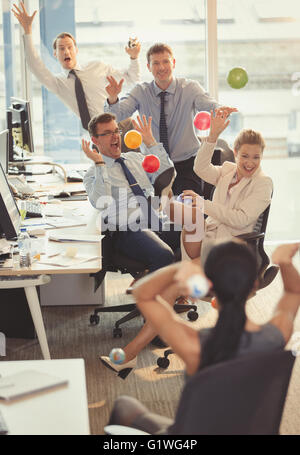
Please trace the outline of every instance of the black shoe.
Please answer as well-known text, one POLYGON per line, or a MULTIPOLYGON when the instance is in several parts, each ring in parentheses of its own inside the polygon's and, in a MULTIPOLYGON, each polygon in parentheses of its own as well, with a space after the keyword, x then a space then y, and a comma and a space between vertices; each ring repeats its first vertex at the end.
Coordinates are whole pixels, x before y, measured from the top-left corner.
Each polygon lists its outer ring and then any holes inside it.
POLYGON ((153 345, 160 348, 164 348, 168 346, 169 345, 165 344, 163 340, 158 336, 157 336, 151 341, 151 345, 153 345))

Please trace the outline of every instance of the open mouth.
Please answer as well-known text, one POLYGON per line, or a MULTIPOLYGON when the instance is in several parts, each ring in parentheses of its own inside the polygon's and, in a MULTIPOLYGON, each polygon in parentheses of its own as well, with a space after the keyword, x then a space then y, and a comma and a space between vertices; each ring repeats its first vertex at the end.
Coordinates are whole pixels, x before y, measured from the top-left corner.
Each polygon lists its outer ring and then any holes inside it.
POLYGON ((120 141, 116 141, 111 143, 111 147, 115 148, 115 149, 119 148, 120 144, 120 141))
POLYGON ((71 60, 71 58, 69 57, 67 57, 63 60, 66 62, 70 62, 71 60))

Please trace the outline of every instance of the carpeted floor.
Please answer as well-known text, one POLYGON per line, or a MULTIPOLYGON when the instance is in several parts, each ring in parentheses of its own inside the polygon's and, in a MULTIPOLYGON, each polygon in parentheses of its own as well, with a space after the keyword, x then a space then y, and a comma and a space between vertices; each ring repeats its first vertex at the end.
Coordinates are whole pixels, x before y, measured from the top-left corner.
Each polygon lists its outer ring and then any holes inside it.
MULTIPOLYGON (((121 394, 127 394, 138 398, 153 411, 169 417, 173 417, 184 380, 183 373, 184 366, 182 361, 173 354, 170 358, 170 366, 166 371, 160 370, 156 367, 156 359, 164 351, 149 345, 138 358, 137 368, 130 373, 126 380, 119 379, 112 371, 104 367, 99 360, 99 354, 107 355, 113 347, 122 347, 137 333, 143 321, 140 317, 123 325, 123 337, 119 339, 112 339, 112 329, 114 322, 120 317, 118 313, 100 315, 100 322, 98 326, 90 326, 88 319, 94 307, 81 306, 83 307, 59 307, 44 307, 42 310, 52 358, 84 358, 85 362, 90 421, 91 434, 103 434, 103 427, 107 423, 112 405, 116 397, 121 394)), ((281 427, 281 434, 300 434, 300 362, 298 358, 295 364, 281 427)), ((268 288, 261 291, 248 303, 247 309, 248 313, 255 322, 262 323, 268 320, 281 293, 282 285, 279 275, 268 288)), ((7 356, 1 360, 11 360, 42 359, 41 352, 36 340, 27 340, 7 339, 7 356)), ((107 304, 115 304, 126 303, 130 301, 130 297, 122 294, 132 279, 126 275, 110 274, 108 278, 107 304)), ((194 324, 199 328, 214 325, 217 312, 208 305, 200 305, 199 309, 201 316, 194 324)), ((300 313, 295 323, 295 331, 300 331, 300 313)))

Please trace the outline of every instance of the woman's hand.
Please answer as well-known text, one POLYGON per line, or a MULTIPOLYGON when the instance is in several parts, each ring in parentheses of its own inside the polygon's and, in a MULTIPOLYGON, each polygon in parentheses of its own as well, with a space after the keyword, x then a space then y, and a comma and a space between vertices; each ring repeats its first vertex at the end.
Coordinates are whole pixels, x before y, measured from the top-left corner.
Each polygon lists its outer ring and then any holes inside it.
POLYGON ((211 113, 211 119, 210 132, 207 141, 211 143, 212 143, 216 142, 220 134, 226 129, 230 122, 231 121, 227 119, 232 111, 230 111, 226 110, 223 106, 223 108, 219 108, 215 109, 215 114, 212 110, 211 113))
POLYGON ((198 194, 192 190, 184 190, 181 197, 182 197, 183 201, 184 201, 185 198, 193 200, 191 206, 194 207, 198 207, 203 208, 204 206, 204 201, 203 197, 198 194))
POLYGON ((296 253, 299 249, 300 245, 299 243, 294 243, 292 244, 286 244, 278 246, 272 255, 272 262, 278 265, 287 264, 285 265, 290 264, 292 263, 292 259, 296 253))
POLYGON ((103 162, 103 158, 100 152, 98 151, 99 152, 90 149, 90 141, 86 141, 85 139, 82 139, 82 149, 87 157, 93 161, 95 162, 95 164, 102 162, 103 162))
POLYGON ((142 117, 143 120, 141 120, 140 116, 137 116, 137 123, 133 118, 132 121, 133 125, 136 130, 141 133, 144 144, 148 147, 152 145, 156 144, 156 142, 152 132, 151 123, 152 125, 152 117, 150 116, 147 121, 146 117, 144 114, 142 117))
POLYGON ((188 279, 192 276, 201 274, 199 275, 205 276, 201 266, 198 265, 191 261, 182 261, 179 265, 177 271, 174 276, 174 282, 177 284, 179 293, 184 296, 188 296, 190 292, 190 290, 187 284, 188 279))

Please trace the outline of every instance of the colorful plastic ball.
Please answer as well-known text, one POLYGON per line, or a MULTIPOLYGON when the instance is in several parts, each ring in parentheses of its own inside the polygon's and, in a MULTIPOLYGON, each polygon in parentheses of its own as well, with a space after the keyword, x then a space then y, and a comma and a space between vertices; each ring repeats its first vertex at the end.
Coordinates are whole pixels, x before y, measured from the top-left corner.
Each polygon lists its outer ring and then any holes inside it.
POLYGON ((109 355, 110 361, 116 364, 120 364, 124 362, 125 360, 125 354, 122 348, 116 348, 112 349, 109 355))
POLYGON ((142 137, 141 133, 135 130, 130 130, 125 134, 124 139, 125 144, 128 148, 133 149, 138 148, 142 143, 142 137))
POLYGON ((209 112, 203 111, 201 111, 195 115, 194 120, 194 125, 197 129, 202 130, 206 130, 210 128, 211 118, 211 116, 209 112))
POLYGON ((177 197, 177 201, 183 203, 188 204, 186 205, 191 205, 193 201, 192 198, 192 196, 186 196, 185 198, 181 197, 183 196, 183 193, 182 193, 177 197))
POLYGON ((142 163, 143 169, 148 173, 153 173, 157 171, 158 170, 160 166, 160 162, 159 158, 155 155, 146 155, 142 163))
POLYGON ((240 67, 235 67, 237 68, 234 68, 228 73, 227 80, 228 83, 232 88, 237 89, 243 88, 247 83, 248 81, 248 77, 247 73, 245 69, 240 67))

